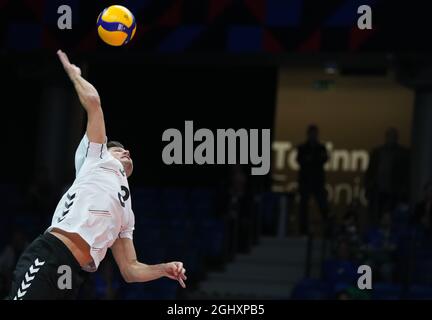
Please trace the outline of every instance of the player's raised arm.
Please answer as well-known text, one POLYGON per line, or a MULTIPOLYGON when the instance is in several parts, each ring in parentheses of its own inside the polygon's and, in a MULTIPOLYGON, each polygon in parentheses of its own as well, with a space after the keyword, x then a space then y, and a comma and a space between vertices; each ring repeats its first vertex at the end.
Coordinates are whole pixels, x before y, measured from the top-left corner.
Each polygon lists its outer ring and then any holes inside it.
POLYGON ((57 54, 67 74, 73 83, 82 105, 87 113, 87 137, 91 142, 105 144, 106 134, 104 118, 99 95, 95 87, 82 77, 80 68, 73 64, 71 64, 66 54, 58 49, 57 54))

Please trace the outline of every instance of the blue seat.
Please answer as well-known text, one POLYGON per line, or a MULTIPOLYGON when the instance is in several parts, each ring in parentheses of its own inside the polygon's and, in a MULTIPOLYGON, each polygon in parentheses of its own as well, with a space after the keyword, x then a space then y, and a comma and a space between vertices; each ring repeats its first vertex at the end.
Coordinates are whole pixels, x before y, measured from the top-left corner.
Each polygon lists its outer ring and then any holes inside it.
POLYGON ((193 206, 193 204, 190 208, 190 216, 196 219, 208 218, 214 216, 215 210, 213 206, 193 206))
POLYGON ((161 211, 161 194, 160 189, 154 188, 138 188, 131 191, 133 200, 133 210, 139 215, 151 216, 158 215, 161 211))
POLYGON ((165 224, 164 233, 164 237, 168 243, 176 244, 181 245, 187 245, 188 240, 190 235, 192 231, 192 225, 190 221, 186 219, 173 218, 167 220, 165 224))
POLYGON ((392 213, 392 222, 393 226, 396 226, 397 228, 407 226, 411 217, 411 214, 410 209, 408 205, 399 205, 392 213))
POLYGON ((406 298, 410 300, 428 300, 432 299, 432 287, 430 286, 418 285, 414 285, 409 288, 406 298))
POLYGON ((199 247, 201 251, 205 257, 214 258, 219 257, 222 253, 223 245, 225 234, 225 227, 223 221, 215 218, 211 218, 207 219, 200 220, 197 232, 197 239, 199 247))
POLYGON ((142 283, 121 283, 120 290, 120 299, 127 300, 141 300, 143 295, 142 283))
POLYGON ((319 280, 307 278, 300 281, 294 288, 291 294, 291 299, 296 300, 320 300, 327 299, 331 298, 332 293, 332 289, 330 285, 324 281, 319 280))
POLYGON ((415 255, 417 259, 425 260, 430 259, 432 259, 432 245, 428 243, 422 243, 422 245, 415 248, 415 255))
POLYGON ((36 237, 44 231, 46 227, 43 223, 42 219, 37 216, 31 212, 17 213, 13 218, 11 222, 14 227, 18 228, 24 232, 28 238, 32 239, 36 237))
POLYGON ((185 217, 189 212, 189 203, 187 200, 187 190, 183 188, 167 188, 162 191, 161 199, 162 203, 161 210, 164 215, 168 217, 185 217))
POLYGON ((137 251, 139 260, 142 261, 147 264, 157 264, 162 263, 166 260, 167 254, 167 246, 163 243, 152 243, 154 244, 149 243, 144 245, 141 244, 137 245, 137 251))
POLYGON ((184 253, 183 258, 183 262, 189 276, 193 276, 201 274, 203 271, 204 265, 203 267, 203 262, 201 258, 200 253, 197 247, 191 247, 186 251, 184 253))
POLYGON ((273 192, 266 192, 261 194, 260 200, 258 208, 259 215, 261 216, 262 221, 263 229, 269 231, 274 231, 277 224, 278 217, 279 199, 279 195, 273 192))
POLYGON ((158 241, 163 237, 163 233, 164 227, 163 222, 158 218, 148 218, 137 215, 136 216, 135 229, 134 236, 138 241, 142 241, 146 243, 154 243, 158 241))
POLYGON ((172 300, 177 298, 177 292, 179 288, 179 283, 174 280, 166 278, 162 278, 157 280, 156 280, 142 284, 141 299, 154 300, 172 300))
POLYGON ((414 271, 412 274, 413 282, 418 283, 430 285, 432 285, 432 276, 431 272, 432 268, 432 258, 428 257, 423 257, 415 259, 414 271))
POLYGON ((191 189, 190 193, 191 215, 195 218, 205 218, 213 216, 215 212, 215 191, 211 189, 191 189))
POLYGON ((400 285, 388 283, 375 283, 377 284, 373 284, 372 292, 371 296, 373 300, 397 300, 401 299, 402 295, 402 286, 400 285))
POLYGON ((343 283, 352 284, 356 282, 358 277, 356 265, 353 262, 344 260, 331 259, 324 262, 323 265, 323 278, 330 283, 343 283))

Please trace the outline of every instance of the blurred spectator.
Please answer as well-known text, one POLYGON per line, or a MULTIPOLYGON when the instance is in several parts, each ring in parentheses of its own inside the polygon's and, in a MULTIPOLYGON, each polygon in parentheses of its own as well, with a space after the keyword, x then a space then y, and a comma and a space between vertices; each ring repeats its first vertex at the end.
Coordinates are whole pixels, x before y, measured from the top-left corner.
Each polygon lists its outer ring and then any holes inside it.
POLYGON ((309 231, 308 206, 310 197, 313 196, 318 204, 323 220, 327 227, 328 207, 327 193, 325 187, 325 180, 324 165, 328 159, 327 151, 324 145, 319 142, 319 131, 317 125, 310 125, 307 130, 307 141, 304 143, 298 146, 297 161, 300 167, 298 180, 300 199, 300 230, 303 235, 307 235, 309 231))
POLYGON ((364 250, 366 255, 366 259, 365 263, 371 267, 374 272, 374 277, 377 281, 394 282, 395 256, 399 243, 399 235, 392 226, 392 214, 387 210, 382 216, 380 225, 377 227, 373 227, 365 233, 365 245, 364 250))
POLYGON ((363 257, 360 249, 362 245, 362 241, 361 236, 358 215, 355 205, 353 203, 347 210, 342 219, 342 222, 338 225, 335 228, 333 236, 333 243, 336 244, 340 243, 341 241, 346 242, 349 248, 349 253, 352 258, 357 261, 361 261, 363 257))
POLYGON ((409 193, 409 172, 410 162, 408 149, 400 145, 398 141, 399 137, 398 132, 395 128, 388 128, 385 134, 385 141, 384 145, 377 147, 372 151, 368 168, 365 175, 365 179, 366 195, 368 199, 372 223, 373 222, 379 221, 382 214, 385 210, 393 210, 396 205, 401 201, 407 201, 409 193))
POLYGON ((418 225, 423 225, 425 228, 430 229, 430 225, 432 210, 432 181, 429 181, 425 184, 424 189, 424 195, 422 200, 416 204, 414 212, 414 223, 418 225))
MULTIPOLYGON (((425 192, 422 200, 416 204, 414 211, 413 217, 414 235, 413 242, 414 240, 414 252, 418 254, 422 252, 432 252, 432 186, 432 182, 426 183, 424 188, 425 192)), ((431 254, 427 254, 428 256, 431 254)))
POLYGON ((348 286, 356 283, 358 277, 357 270, 357 266, 350 255, 350 247, 346 241, 340 241, 336 248, 335 257, 324 262, 323 267, 323 274, 324 280, 331 284, 335 288, 343 286, 348 286))
POLYGON ((18 229, 16 229, 12 234, 10 241, 3 249, 3 250, 0 254, 0 297, 4 297, 8 294, 12 280, 13 272, 19 257, 27 246, 28 242, 24 232, 18 229))
POLYGON ((432 189, 432 185, 430 181, 425 184, 424 191, 424 195, 422 200, 416 204, 414 211, 411 238, 411 243, 408 243, 409 256, 411 259, 409 277, 414 284, 432 285, 432 276, 430 272, 432 265, 432 218, 431 211, 432 189))

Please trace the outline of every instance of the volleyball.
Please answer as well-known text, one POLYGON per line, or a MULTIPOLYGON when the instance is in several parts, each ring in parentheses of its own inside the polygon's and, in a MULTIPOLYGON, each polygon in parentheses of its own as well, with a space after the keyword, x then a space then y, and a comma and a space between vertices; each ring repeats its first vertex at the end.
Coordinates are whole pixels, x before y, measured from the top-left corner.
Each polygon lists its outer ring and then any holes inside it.
POLYGON ((106 43, 112 46, 121 46, 127 44, 133 37, 135 33, 136 29, 136 22, 134 17, 130 10, 123 6, 117 5, 112 5, 101 12, 97 20, 97 27, 98 33, 101 39, 106 43))

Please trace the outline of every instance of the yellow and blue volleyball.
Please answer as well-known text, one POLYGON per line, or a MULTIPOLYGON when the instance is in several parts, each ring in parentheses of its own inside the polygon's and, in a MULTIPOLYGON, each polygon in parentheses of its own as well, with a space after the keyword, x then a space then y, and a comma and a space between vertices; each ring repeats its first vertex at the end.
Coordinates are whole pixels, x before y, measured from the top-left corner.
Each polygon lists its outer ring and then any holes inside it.
POLYGON ((127 44, 133 37, 135 33, 136 29, 136 22, 134 17, 132 13, 126 7, 118 5, 112 5, 101 12, 97 20, 97 25, 98 33, 101 39, 106 43, 112 46, 121 46, 127 44))

